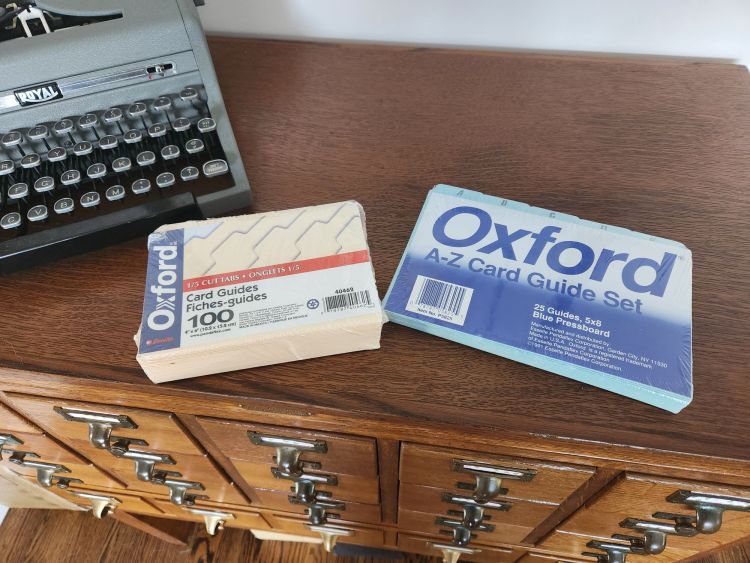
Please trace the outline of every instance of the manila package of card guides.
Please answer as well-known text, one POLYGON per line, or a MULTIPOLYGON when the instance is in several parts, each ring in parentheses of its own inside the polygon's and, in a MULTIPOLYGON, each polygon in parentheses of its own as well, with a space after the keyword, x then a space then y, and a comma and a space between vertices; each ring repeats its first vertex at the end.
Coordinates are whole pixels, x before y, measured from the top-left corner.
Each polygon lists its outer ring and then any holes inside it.
POLYGON ((162 226, 148 238, 149 255, 142 322, 135 339, 139 349, 137 359, 150 379, 159 382, 359 350, 379 348, 384 317, 378 296, 367 242, 363 208, 355 201, 162 226))
MULTIPOLYGON (((676 413, 692 401, 692 253, 680 243, 454 187, 441 185, 431 189, 384 302, 389 320, 605 389, 676 413)), ((496 375, 502 377, 501 365, 496 375)))

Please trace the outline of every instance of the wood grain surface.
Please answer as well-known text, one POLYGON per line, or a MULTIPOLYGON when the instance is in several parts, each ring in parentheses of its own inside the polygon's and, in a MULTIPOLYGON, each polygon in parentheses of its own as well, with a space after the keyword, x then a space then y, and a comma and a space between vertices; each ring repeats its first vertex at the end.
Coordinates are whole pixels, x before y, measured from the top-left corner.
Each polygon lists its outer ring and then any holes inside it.
MULTIPOLYGON (((282 562, 309 563, 376 563, 373 558, 336 556, 327 554, 317 545, 258 540, 248 531, 237 529, 226 529, 214 537, 206 537, 203 526, 172 520, 140 518, 174 537, 184 538, 188 545, 181 547, 144 533, 143 528, 135 529, 113 518, 95 520, 90 514, 59 510, 11 510, 0 528, 0 552, 8 562, 22 561, 32 563, 121 563, 161 561, 172 563, 259 563, 282 562)), ((746 563, 750 558, 750 544, 742 543, 730 547, 719 553, 691 558, 689 563, 746 563)), ((398 545, 406 552, 424 553, 424 538, 401 533, 398 545)), ((438 559, 422 555, 407 555, 402 563, 438 563, 438 559)), ((503 551, 497 550, 490 561, 496 563, 501 560, 503 551)), ((521 559, 522 563, 538 563, 532 559, 521 559)), ((509 560, 516 560, 517 551, 509 560)))
POLYGON ((145 239, 0 278, 4 337, 0 345, 0 377, 21 384, 44 384, 51 394, 49 374, 63 375, 104 388, 103 381, 129 384, 112 393, 112 401, 127 401, 130 392, 162 393, 235 405, 244 399, 275 401, 280 412, 345 411, 364 418, 398 420, 408 424, 476 431, 553 436, 750 460, 750 389, 747 385, 747 342, 750 337, 750 264, 744 252, 750 243, 748 180, 750 174, 750 81, 745 67, 677 61, 652 61, 474 53, 423 49, 328 45, 214 38, 211 47, 224 97, 255 194, 254 211, 267 211, 355 198, 363 204, 380 294, 386 290, 429 187, 444 182, 680 241, 692 249, 694 258, 694 348, 695 400, 677 416, 626 398, 393 324, 384 327, 382 349, 212 376, 153 386, 137 366, 132 336, 139 324, 146 262, 145 239))

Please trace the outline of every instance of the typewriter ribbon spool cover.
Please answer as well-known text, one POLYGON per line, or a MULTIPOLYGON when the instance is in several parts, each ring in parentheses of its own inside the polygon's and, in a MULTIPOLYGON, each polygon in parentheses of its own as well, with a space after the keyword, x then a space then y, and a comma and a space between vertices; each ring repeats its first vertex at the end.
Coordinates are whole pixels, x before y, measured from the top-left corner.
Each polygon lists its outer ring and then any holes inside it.
POLYGON ((377 292, 366 236, 363 208, 354 201, 289 210, 168 225, 158 228, 148 239, 149 254, 142 323, 136 338, 139 362, 151 380, 158 382, 379 347, 382 325, 385 320, 377 292))
MULTIPOLYGON (((679 243, 463 189, 441 185, 430 192, 384 302, 389 320, 612 391, 677 413, 692 400, 692 259, 690 250, 679 243)), ((499 386, 503 376, 499 365, 497 375, 499 386)))

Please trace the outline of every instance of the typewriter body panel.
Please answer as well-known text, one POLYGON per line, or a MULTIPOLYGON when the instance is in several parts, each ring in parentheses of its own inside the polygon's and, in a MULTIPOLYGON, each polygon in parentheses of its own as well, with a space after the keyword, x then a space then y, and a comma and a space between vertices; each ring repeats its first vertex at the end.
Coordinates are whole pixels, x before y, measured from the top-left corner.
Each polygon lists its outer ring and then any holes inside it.
POLYGON ((196 8, 192 0, 49 0, 36 2, 36 7, 46 14, 93 18, 95 22, 3 41, 0 34, 0 69, 4 77, 0 85, 0 221, 0 273, 142 235, 164 222, 217 215, 248 207, 251 202, 250 188, 223 101, 196 8), (113 163, 120 156, 130 160, 128 171, 116 174, 113 163), (63 183, 69 170, 78 170, 82 178, 78 183, 63 183), (109 201, 107 189, 115 186, 124 193, 120 199, 109 201), (27 168, 24 156, 39 155, 38 165, 27 168), (150 152, 156 157, 150 166, 139 156, 150 152), (79 143, 91 143, 90 153, 81 155, 79 143), (72 121, 73 130, 55 126, 65 119, 72 121), (103 164, 92 177, 86 174, 93 164, 103 164), (50 162, 50 149, 58 149, 55 162, 50 162), (47 128, 47 136, 39 136, 38 124, 47 128), (30 214, 39 205, 46 209, 39 212, 39 218, 30 214), (35 190, 41 177, 41 188, 53 187, 43 193, 35 190), (63 198, 71 210, 55 205, 63 198), (6 137, 9 132, 21 134, 19 143, 13 135, 6 137), (108 233, 106 237, 95 236, 102 229, 108 233), (132 142, 139 131, 143 141, 132 142), (119 114, 105 113, 114 108, 119 114))

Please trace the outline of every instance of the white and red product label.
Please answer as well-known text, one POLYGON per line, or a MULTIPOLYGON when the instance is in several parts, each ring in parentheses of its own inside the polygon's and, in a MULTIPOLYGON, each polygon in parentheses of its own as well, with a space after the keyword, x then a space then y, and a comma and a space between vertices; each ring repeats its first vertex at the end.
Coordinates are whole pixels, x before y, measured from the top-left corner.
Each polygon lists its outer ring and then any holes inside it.
POLYGON ((226 341, 240 337, 329 322, 371 313, 380 307, 368 250, 364 249, 325 256, 188 278, 184 277, 185 241, 190 239, 189 227, 154 233, 149 239, 149 258, 139 352, 145 353, 226 341))

